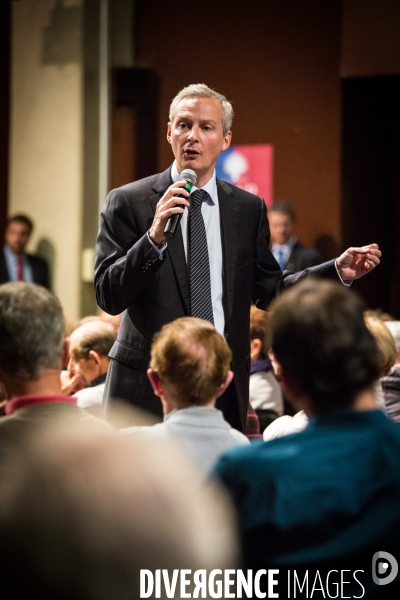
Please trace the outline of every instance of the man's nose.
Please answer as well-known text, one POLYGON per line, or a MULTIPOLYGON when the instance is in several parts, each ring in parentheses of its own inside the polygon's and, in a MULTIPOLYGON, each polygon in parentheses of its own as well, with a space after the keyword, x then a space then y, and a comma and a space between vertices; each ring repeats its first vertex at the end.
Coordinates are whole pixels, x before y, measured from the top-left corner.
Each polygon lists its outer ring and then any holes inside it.
POLYGON ((187 136, 188 140, 193 141, 198 139, 198 127, 194 126, 192 126, 189 131, 187 136))

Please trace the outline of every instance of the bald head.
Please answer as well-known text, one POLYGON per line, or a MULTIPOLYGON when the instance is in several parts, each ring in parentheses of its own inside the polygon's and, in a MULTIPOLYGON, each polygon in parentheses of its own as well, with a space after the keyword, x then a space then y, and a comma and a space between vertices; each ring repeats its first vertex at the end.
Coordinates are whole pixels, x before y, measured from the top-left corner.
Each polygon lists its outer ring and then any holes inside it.
POLYGON ((70 367, 79 373, 85 385, 107 372, 109 361, 108 355, 116 339, 117 334, 115 329, 111 324, 104 321, 99 318, 86 322, 73 331, 70 337, 70 367))

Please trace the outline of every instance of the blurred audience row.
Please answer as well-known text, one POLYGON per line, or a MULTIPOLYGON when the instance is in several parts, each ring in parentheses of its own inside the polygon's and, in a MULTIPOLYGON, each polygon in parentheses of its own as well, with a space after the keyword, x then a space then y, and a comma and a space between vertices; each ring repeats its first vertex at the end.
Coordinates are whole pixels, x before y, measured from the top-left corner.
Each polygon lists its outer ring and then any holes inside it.
MULTIPOLYGON (((306 569, 321 573, 362 570, 357 579, 348 578, 345 597, 387 598, 399 593, 399 578, 393 568, 387 576, 393 581, 381 587, 371 575, 371 559, 382 548, 400 561, 400 426, 400 322, 385 314, 366 310, 356 293, 339 284, 310 279, 294 286, 273 302, 268 313, 250 308, 249 352, 251 357, 249 422, 254 426, 247 436, 231 428, 214 403, 234 378, 231 349, 210 323, 187 316, 163 327, 153 341, 148 378, 163 407, 163 423, 125 406, 101 419, 101 403, 109 362, 108 355, 118 334, 119 323, 100 313, 72 324, 64 315, 59 300, 44 287, 28 279, 0 285, 0 379, 4 396, 4 416, 0 418, 0 548, 3 556, 1 573, 3 598, 121 600, 139 597, 140 570, 219 569, 306 569)), ((173 597, 162 586, 156 597, 173 597)), ((267 593, 265 580, 260 587, 267 593)))

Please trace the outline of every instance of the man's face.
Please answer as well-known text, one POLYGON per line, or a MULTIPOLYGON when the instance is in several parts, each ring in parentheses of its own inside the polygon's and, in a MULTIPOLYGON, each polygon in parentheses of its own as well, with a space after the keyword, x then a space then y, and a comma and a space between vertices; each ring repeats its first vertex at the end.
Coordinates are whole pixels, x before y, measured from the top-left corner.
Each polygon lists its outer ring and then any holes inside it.
POLYGON ((86 385, 95 379, 99 375, 96 361, 92 357, 76 359, 75 356, 77 355, 80 343, 79 337, 73 333, 72 333, 70 338, 69 353, 69 357, 68 369, 71 375, 74 374, 79 374, 83 384, 86 385))
POLYGON ((292 235, 294 234, 294 224, 289 215, 284 213, 275 211, 271 211, 268 215, 270 229, 271 239, 271 244, 278 244, 282 245, 287 243, 292 235))
POLYGON ((218 101, 208 98, 186 98, 177 103, 172 122, 168 123, 167 140, 171 145, 177 164, 179 172, 188 167, 197 173, 197 186, 201 188, 212 176, 216 161, 221 151, 229 147, 231 139, 231 130, 223 135, 222 118, 222 107, 218 101))
POLYGON ((12 251, 17 254, 22 254, 24 251, 30 236, 30 232, 29 227, 25 224, 17 221, 13 221, 8 224, 5 234, 5 242, 12 251))

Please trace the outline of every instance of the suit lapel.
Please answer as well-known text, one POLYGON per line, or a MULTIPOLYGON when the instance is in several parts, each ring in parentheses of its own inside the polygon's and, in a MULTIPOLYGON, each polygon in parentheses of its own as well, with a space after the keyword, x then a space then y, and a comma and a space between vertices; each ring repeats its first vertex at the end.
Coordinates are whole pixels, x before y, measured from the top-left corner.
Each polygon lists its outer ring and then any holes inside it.
POLYGON ((224 297, 224 309, 227 314, 225 315, 227 324, 231 315, 234 295, 235 274, 237 253, 237 235, 239 215, 239 202, 234 196, 230 187, 223 181, 217 178, 218 193, 220 212, 221 232, 221 236, 223 260, 223 275, 224 297))
MULTIPOLYGON (((187 309, 188 314, 190 314, 190 295, 188 274, 187 269, 187 264, 184 249, 181 227, 179 227, 174 238, 168 241, 167 251, 170 258, 175 275, 184 301, 187 309)), ((168 187, 172 184, 171 175, 170 176, 171 169, 170 168, 158 176, 153 189, 156 193, 148 199, 154 213, 158 202, 168 187)))

